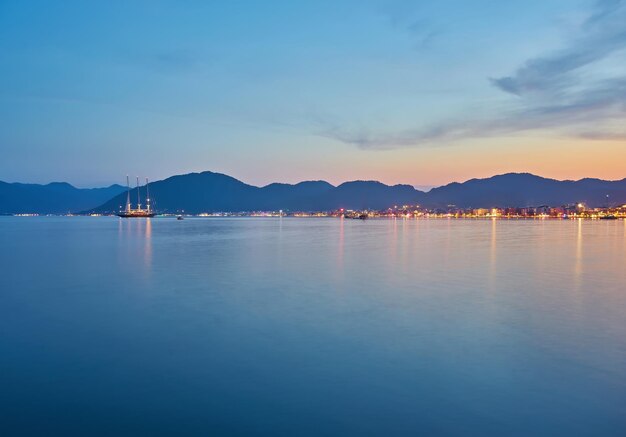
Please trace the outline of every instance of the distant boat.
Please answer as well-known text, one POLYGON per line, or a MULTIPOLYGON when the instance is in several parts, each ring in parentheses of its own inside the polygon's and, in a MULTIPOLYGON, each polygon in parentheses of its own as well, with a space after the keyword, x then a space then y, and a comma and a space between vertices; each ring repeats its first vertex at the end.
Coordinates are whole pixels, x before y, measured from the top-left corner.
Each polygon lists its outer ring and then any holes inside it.
POLYGON ((184 219, 183 216, 179 216, 181 215, 177 216, 177 220, 183 220, 184 219))
POLYGON ((150 203, 149 188, 148 180, 146 177, 146 209, 141 208, 141 205, 139 189, 139 179, 137 176, 137 208, 133 209, 131 204, 130 197, 130 188, 129 179, 127 175, 127 201, 125 210, 116 214, 120 217, 127 218, 148 218, 153 217, 157 214, 152 211, 150 203))

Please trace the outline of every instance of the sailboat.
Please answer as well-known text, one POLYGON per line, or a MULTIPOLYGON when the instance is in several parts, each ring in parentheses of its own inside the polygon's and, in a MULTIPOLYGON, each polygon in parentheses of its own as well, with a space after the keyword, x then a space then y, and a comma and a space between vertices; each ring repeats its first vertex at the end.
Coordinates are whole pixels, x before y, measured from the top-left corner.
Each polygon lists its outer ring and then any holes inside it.
POLYGON ((157 214, 151 209, 150 201, 148 180, 146 177, 146 208, 144 209, 141 208, 142 204, 141 204, 139 188, 139 179, 137 176, 137 208, 133 209, 131 204, 130 197, 130 188, 129 179, 127 175, 127 199, 126 206, 125 210, 121 211, 116 214, 120 217, 127 218, 148 218, 153 217, 157 214))

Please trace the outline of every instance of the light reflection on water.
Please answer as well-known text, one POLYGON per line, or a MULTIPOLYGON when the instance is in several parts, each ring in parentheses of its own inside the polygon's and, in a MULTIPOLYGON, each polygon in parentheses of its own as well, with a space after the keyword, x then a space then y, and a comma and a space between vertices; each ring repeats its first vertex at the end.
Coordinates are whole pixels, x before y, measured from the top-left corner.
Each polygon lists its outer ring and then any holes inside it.
POLYGON ((575 278, 574 287, 578 293, 581 289, 583 274, 583 220, 578 218, 577 223, 576 246, 576 260, 574 270, 574 280, 575 278))
POLYGON ((123 218, 117 219, 117 237, 119 248, 125 250, 124 256, 120 256, 119 260, 128 264, 130 259, 135 258, 130 264, 140 267, 144 273, 149 273, 152 268, 152 218, 135 218, 131 219, 123 218))
POLYGON ((130 219, 76 218, 0 218, 0 408, 0 435, 274 434, 285 435, 620 435, 625 428, 626 390, 626 221, 417 220, 273 219, 130 219))
POLYGON ((496 265, 497 257, 497 226, 498 220, 494 218, 495 219, 491 219, 490 255, 489 260, 490 260, 489 283, 489 289, 492 294, 495 290, 496 283, 497 263, 496 265))

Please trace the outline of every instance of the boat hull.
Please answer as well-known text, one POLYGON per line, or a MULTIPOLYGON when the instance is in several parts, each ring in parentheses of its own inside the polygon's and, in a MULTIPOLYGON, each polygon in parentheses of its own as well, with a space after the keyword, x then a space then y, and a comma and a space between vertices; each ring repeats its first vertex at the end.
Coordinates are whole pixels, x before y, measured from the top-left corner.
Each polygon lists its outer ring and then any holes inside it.
POLYGON ((122 212, 122 213, 115 214, 119 217, 124 218, 149 218, 153 217, 157 214, 155 213, 149 213, 145 212, 139 213, 135 213, 131 212, 131 213, 122 212))

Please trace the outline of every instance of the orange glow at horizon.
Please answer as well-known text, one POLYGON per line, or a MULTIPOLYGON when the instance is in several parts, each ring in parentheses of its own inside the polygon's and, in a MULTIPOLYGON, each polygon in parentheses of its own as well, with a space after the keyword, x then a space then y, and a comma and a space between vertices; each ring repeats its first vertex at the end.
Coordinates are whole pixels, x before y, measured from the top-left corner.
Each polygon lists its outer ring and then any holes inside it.
POLYGON ((361 150, 356 147, 312 137, 306 148, 282 149, 280 155, 274 155, 261 165, 255 160, 242 159, 241 154, 226 150, 220 155, 207 154, 196 157, 197 167, 182 166, 168 169, 168 174, 157 175, 162 178, 177 174, 208 170, 226 174, 252 185, 263 186, 273 182, 296 183, 307 180, 324 180, 335 185, 354 180, 375 180, 388 184, 406 184, 418 187, 439 186, 454 182, 462 182, 474 178, 485 178, 500 174, 514 172, 527 172, 543 177, 561 180, 576 180, 584 178, 597 178, 609 180, 620 180, 626 177, 626 141, 599 141, 554 137, 540 138, 529 136, 467 140, 462 143, 423 147, 411 147, 386 150, 361 150))
MULTIPOLYGON (((418 186, 440 186, 452 182, 461 182, 474 178, 484 178, 500 174, 514 172, 528 172, 539 176, 561 180, 576 180, 584 178, 596 178, 610 180, 620 180, 626 177, 626 143, 618 142, 559 139, 540 141, 534 138, 507 139, 506 144, 500 139, 483 140, 481 145, 472 144, 426 148, 412 148, 381 151, 360 151, 363 156, 353 159, 347 167, 344 162, 329 162, 323 168, 323 174, 311 175, 311 179, 324 179, 334 184, 357 179, 378 180, 387 184, 408 184, 418 186)), ((303 181, 303 177, 294 177, 292 182, 303 181)))

